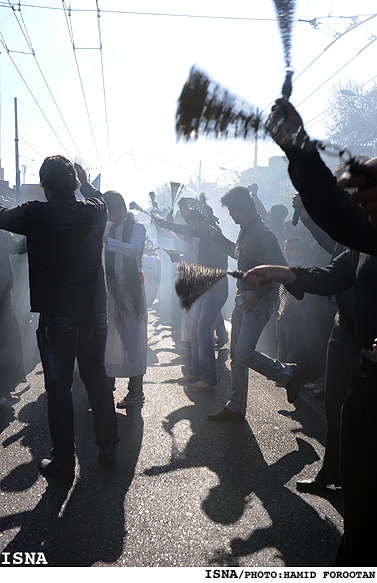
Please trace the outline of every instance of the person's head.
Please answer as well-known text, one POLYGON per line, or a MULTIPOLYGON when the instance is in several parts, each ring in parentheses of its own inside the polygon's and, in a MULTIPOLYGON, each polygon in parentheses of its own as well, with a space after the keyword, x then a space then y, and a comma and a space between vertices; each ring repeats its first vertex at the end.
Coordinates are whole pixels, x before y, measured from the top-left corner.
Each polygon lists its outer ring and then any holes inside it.
POLYGON ((275 205, 273 205, 267 214, 267 218, 266 221, 269 225, 270 223, 275 224, 279 223, 283 224, 285 220, 288 215, 288 209, 285 205, 279 204, 275 205))
POLYGON ((120 224, 127 214, 127 207, 122 195, 115 191, 110 190, 104 193, 103 197, 106 203, 108 211, 108 217, 110 222, 116 225, 120 224))
POLYGON ((287 239, 284 244, 284 252, 286 259, 289 264, 296 261, 302 257, 303 253, 304 247, 302 239, 296 236, 292 236, 287 239))
POLYGON ((58 193, 61 191, 75 191, 78 185, 75 168, 72 163, 68 159, 61 155, 46 157, 39 170, 40 182, 45 192, 46 197, 48 198, 53 194, 58 193))
POLYGON ((250 195, 248 188, 239 186, 233 188, 224 195, 221 199, 222 206, 228 208, 229 214, 235 223, 240 225, 244 224, 257 214, 256 207, 254 201, 250 195))
POLYGON ((188 222, 192 225, 194 229, 201 232, 202 234, 205 230, 206 224, 207 224, 205 216, 200 212, 197 210, 189 210, 188 222))
POLYGON ((195 206, 195 199, 191 198, 183 197, 181 197, 178 202, 180 213, 183 219, 188 223, 190 212, 195 206))

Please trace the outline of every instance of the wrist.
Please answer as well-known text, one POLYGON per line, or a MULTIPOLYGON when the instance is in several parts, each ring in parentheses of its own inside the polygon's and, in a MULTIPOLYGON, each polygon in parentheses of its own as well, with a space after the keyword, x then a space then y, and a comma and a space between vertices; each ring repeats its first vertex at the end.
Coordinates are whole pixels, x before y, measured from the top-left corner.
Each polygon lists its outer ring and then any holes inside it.
POLYGON ((290 268, 286 266, 273 266, 270 270, 270 275, 272 280, 285 286, 290 284, 294 282, 297 278, 290 268))

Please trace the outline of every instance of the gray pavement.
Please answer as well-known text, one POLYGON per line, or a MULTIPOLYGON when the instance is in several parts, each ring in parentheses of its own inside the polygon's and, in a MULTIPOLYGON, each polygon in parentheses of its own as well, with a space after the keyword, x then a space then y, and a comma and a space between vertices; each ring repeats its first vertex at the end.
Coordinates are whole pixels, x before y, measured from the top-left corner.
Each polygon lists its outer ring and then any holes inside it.
MULTIPOLYGON (((177 384, 185 362, 177 351, 169 326, 162 325, 152 308, 149 317, 148 371, 145 380, 145 403, 143 408, 117 412, 120 439, 116 466, 110 471, 98 466, 92 419, 86 394, 79 378, 75 378, 74 389, 77 460, 77 473, 73 482, 46 479, 38 475, 37 462, 49 453, 50 443, 46 419, 46 402, 41 365, 37 364, 18 388, 21 398, 15 406, 0 403, 1 456, 0 483, 0 553, 44 553, 49 566, 209 567, 224 566, 259 567, 332 566, 342 530, 342 500, 340 491, 331 490, 323 497, 298 493, 295 489, 296 479, 313 477, 319 468, 324 449, 325 423, 323 404, 316 401, 309 392, 303 391, 294 406, 287 403, 285 390, 255 373, 251 373, 248 409, 245 422, 210 422, 206 414, 222 408, 226 401, 230 377, 228 348, 218 352, 219 383, 215 389, 204 392, 177 384)), ((116 401, 125 394, 126 380, 119 380, 115 394, 116 401)))

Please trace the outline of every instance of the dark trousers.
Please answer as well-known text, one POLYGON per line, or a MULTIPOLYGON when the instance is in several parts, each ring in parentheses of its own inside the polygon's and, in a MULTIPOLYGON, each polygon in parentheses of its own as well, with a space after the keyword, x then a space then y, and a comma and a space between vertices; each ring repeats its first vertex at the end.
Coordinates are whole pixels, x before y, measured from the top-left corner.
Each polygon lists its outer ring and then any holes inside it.
MULTIPOLYGON (((143 397, 143 374, 142 374, 129 378, 128 389, 128 396, 134 398, 138 398, 138 399, 143 397)), ((115 386, 116 378, 112 377, 108 377, 112 391, 115 391, 115 386)))
POLYGON ((96 443, 104 452, 113 452, 117 441, 117 424, 112 391, 105 371, 104 358, 107 333, 107 317, 105 313, 84 319, 69 317, 48 317, 40 316, 37 338, 43 367, 47 394, 49 427, 53 448, 51 453, 58 463, 67 466, 74 464, 74 416, 72 398, 72 388, 74 363, 77 358, 81 378, 87 391, 93 414, 96 443))
POLYGON ((338 313, 331 333, 327 348, 325 387, 325 404, 327 425, 326 448, 323 464, 318 477, 322 478, 332 484, 340 484, 339 464, 340 460, 340 443, 341 413, 343 404, 350 388, 351 378, 356 368, 361 347, 349 331, 347 324, 339 320, 338 313))
POLYGON ((372 362, 361 354, 359 366, 351 382, 351 390, 344 403, 342 415, 340 467, 342 488, 344 500, 344 534, 342 542, 339 548, 336 565, 345 567, 358 566, 362 567, 375 566, 376 562, 377 534, 377 501, 375 488, 377 471, 377 433, 376 429, 377 409, 377 362, 372 362))

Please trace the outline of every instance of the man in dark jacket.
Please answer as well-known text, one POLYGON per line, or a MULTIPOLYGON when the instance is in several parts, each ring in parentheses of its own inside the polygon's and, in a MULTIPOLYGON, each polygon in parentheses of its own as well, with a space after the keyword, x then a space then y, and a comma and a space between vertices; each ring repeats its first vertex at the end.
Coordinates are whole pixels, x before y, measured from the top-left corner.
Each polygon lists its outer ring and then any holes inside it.
POLYGON ((361 166, 358 176, 342 181, 342 189, 324 163, 306 133, 300 115, 286 99, 279 99, 273 108, 273 112, 267 125, 272 136, 285 152, 289 160, 289 170, 292 181, 299 192, 305 207, 312 219, 336 241, 361 253, 353 257, 353 267, 356 307, 356 331, 361 350, 359 362, 351 382, 351 388, 344 402, 342 414, 340 476, 345 505, 344 516, 344 537, 338 551, 336 566, 373 566, 375 562, 377 507, 375 494, 377 438, 375 423, 377 412, 377 356, 373 348, 376 335, 377 319, 377 234, 376 227, 377 189, 375 180, 377 176, 376 158, 361 166), (343 188, 358 187, 358 191, 350 196, 343 188), (374 184, 370 185, 369 178, 374 178, 374 184))
POLYGON ((107 217, 106 203, 97 197, 79 201, 74 192, 78 184, 74 167, 71 162, 62 156, 53 156, 45 159, 40 169, 40 180, 48 202, 29 201, 11 208, 0 207, 0 228, 26 236, 29 265, 31 311, 40 313, 37 337, 45 379, 47 394, 49 427, 53 447, 51 453, 53 460, 44 459, 39 463, 40 472, 45 476, 73 477, 75 461, 73 410, 71 391, 74 363, 77 357, 80 374, 87 390, 93 413, 96 442, 100 449, 99 463, 112 463, 115 458, 115 445, 117 441, 117 426, 112 391, 105 373, 104 356, 107 331, 106 293, 102 262, 102 239, 107 217))

